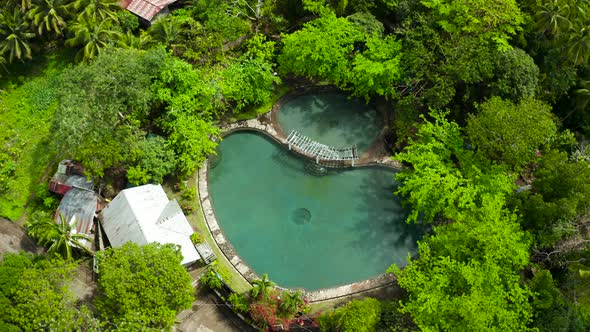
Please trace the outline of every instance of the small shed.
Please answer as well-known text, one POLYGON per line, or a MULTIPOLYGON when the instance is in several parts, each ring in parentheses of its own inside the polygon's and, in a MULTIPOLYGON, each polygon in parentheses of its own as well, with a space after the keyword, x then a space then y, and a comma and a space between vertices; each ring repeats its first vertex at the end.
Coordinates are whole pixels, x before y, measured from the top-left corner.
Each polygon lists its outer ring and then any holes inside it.
POLYGON ((159 13, 167 8, 167 6, 177 1, 175 0, 122 0, 118 3, 122 8, 126 9, 141 18, 147 22, 152 22, 155 16, 159 13))
MULTIPOLYGON (((70 225, 75 226, 75 232, 78 233, 87 235, 92 239, 94 238, 95 228, 94 218, 98 207, 98 199, 97 195, 94 191, 75 187, 69 189, 62 199, 59 206, 56 211, 54 217, 55 221, 59 222, 60 215, 63 215, 65 219, 70 225)), ((93 241, 83 241, 87 249, 93 251, 93 241)))
POLYGON ((82 166, 70 160, 63 160, 58 165, 57 171, 51 179, 49 185, 49 191, 62 195, 65 195, 69 190, 75 187, 89 190, 93 190, 94 185, 92 181, 90 181, 84 176, 82 166))
POLYGON ((183 257, 182 264, 188 266, 193 264, 201 258, 190 239, 193 230, 176 200, 169 201, 164 191, 160 185, 149 184, 123 190, 101 211, 99 218, 105 234, 113 247, 120 247, 129 241, 142 245, 154 242, 165 244, 175 244, 179 246, 183 257))

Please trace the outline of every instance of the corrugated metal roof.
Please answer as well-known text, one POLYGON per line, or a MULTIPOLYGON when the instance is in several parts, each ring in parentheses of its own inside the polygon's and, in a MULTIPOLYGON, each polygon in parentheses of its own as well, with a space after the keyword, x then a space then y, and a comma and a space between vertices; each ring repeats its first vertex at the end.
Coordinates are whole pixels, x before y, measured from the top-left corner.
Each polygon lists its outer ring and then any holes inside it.
POLYGON ((94 225, 94 216, 96 211, 97 201, 97 196, 95 192, 77 188, 72 188, 64 195, 56 212, 55 217, 56 222, 59 221, 59 215, 63 214, 66 220, 71 224, 75 223, 76 232, 88 235, 92 237, 91 231, 94 225))
POLYGON ((151 21, 155 15, 163 9, 170 4, 175 2, 177 0, 133 0, 129 1, 123 1, 119 4, 123 7, 135 14, 149 21, 151 21))
POLYGON ((65 183, 65 184, 69 186, 81 188, 89 190, 93 190, 94 184, 93 186, 93 182, 88 180, 85 176, 75 175, 70 175, 67 179, 65 183))
POLYGON ((112 246, 119 247, 129 241, 139 244, 145 244, 153 242, 176 244, 180 246, 183 257, 182 264, 186 265, 197 261, 200 257, 190 239, 193 230, 176 201, 169 201, 164 191, 160 185, 146 185, 127 189, 119 193, 102 211, 102 226, 112 246))

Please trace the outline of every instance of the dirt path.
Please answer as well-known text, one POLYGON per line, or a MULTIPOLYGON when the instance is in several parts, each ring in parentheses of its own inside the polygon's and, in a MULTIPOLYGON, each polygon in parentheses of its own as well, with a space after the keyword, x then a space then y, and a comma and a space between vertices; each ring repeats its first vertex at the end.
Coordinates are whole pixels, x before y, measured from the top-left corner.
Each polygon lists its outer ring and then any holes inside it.
POLYGON ((43 248, 36 245, 35 241, 27 236, 26 231, 23 227, 4 218, 0 218, 0 257, 5 253, 17 253, 23 251, 40 254, 43 250, 43 248))

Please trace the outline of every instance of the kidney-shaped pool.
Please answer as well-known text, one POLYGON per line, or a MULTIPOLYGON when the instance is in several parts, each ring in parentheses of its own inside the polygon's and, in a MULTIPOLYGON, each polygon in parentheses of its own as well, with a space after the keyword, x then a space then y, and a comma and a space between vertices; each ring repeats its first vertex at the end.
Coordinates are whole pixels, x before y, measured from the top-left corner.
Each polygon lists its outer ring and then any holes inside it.
POLYGON ((408 253, 414 253, 420 232, 418 226, 405 224, 405 214, 397 197, 393 195, 395 188, 394 171, 390 169, 369 167, 341 170, 326 170, 311 162, 298 157, 266 137, 253 132, 238 132, 226 137, 220 144, 218 160, 211 164, 208 176, 210 196, 221 228, 238 253, 259 276, 267 272, 271 279, 283 287, 301 287, 311 290, 347 284, 379 275, 391 264, 405 265, 408 253))

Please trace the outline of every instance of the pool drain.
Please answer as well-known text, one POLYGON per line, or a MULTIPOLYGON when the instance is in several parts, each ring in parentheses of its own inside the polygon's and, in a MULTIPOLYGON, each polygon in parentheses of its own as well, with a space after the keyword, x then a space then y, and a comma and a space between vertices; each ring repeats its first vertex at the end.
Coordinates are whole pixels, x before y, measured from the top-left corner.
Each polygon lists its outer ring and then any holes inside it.
POLYGON ((298 225, 302 225, 310 223, 311 219, 311 213, 308 209, 304 208, 298 208, 293 212, 292 219, 294 223, 298 225))

